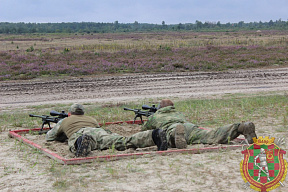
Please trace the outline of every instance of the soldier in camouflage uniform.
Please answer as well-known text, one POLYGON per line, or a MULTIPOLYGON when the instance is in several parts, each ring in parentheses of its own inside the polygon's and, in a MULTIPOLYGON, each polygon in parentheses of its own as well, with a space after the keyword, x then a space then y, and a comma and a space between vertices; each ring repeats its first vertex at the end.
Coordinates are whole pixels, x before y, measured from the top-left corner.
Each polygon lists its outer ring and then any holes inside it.
POLYGON ((209 130, 200 129, 198 126, 186 121, 184 115, 176 110, 172 101, 167 99, 165 99, 160 102, 157 112, 150 116, 145 124, 142 129, 143 131, 148 130, 158 129, 162 129, 166 132, 168 145, 171 147, 175 147, 179 149, 187 148, 187 144, 197 144, 201 143, 206 144, 226 144, 236 138, 241 134, 244 135, 247 140, 250 144, 253 143, 253 137, 257 137, 255 131, 255 127, 252 122, 238 123, 227 125, 219 128, 215 130, 209 130))
POLYGON ((145 131, 137 133, 129 137, 125 137, 114 133, 110 133, 100 127, 96 120, 94 118, 84 115, 84 109, 82 105, 78 104, 73 104, 70 108, 68 115, 68 117, 58 122, 52 129, 47 132, 46 137, 46 141, 50 141, 57 140, 62 137, 63 133, 67 136, 69 148, 71 152, 75 153, 76 156, 87 156, 91 150, 105 150, 113 147, 117 150, 121 151, 130 148, 142 148, 157 145, 158 150, 162 151, 167 150, 168 144, 167 145, 166 135, 164 131, 160 129, 152 130, 145 131))

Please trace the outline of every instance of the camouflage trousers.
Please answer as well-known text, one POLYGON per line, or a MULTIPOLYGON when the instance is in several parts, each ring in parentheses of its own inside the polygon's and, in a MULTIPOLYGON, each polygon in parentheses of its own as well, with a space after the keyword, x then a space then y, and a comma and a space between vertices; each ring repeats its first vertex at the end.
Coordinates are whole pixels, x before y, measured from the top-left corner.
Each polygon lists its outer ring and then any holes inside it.
POLYGON ((69 150, 74 153, 76 152, 75 143, 78 138, 84 134, 89 135, 93 138, 92 139, 90 143, 90 147, 92 147, 87 151, 98 150, 104 150, 115 147, 115 149, 120 151, 125 150, 129 148, 141 148, 153 146, 155 145, 152 138, 152 130, 151 130, 140 132, 128 137, 125 137, 115 133, 110 133, 105 130, 102 128, 97 128, 87 127, 81 129, 77 132, 73 134, 72 135, 68 140, 69 150))
MULTIPOLYGON (((231 124, 226 126, 220 127, 214 130, 205 130, 198 127, 198 126, 191 123, 183 123, 183 124, 185 128, 185 137, 187 144, 200 144, 198 143, 207 144, 226 144, 238 137, 240 135, 237 131, 238 127, 239 127, 240 123, 231 124)), ((181 123, 176 123, 171 125, 166 129, 167 139, 168 141, 170 146, 174 147, 174 142, 173 144, 174 138, 174 133, 176 126, 181 123)))

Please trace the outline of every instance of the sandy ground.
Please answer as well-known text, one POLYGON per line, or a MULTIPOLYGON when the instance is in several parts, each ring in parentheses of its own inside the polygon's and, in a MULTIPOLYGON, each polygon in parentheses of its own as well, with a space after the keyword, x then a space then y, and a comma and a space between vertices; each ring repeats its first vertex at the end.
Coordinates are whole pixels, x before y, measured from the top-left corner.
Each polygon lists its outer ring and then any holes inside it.
POLYGON ((240 93, 250 93, 288 90, 288 68, 275 68, 271 69, 263 69, 245 70, 222 72, 193 72, 153 74, 131 74, 112 76, 113 75, 90 77, 76 78, 42 79, 36 79, 24 81, 13 81, 1 82, 0 87, 0 108, 11 107, 15 107, 31 105, 37 105, 49 103, 59 103, 86 102, 111 102, 128 101, 147 98, 171 97, 186 98, 194 98, 211 97, 217 95, 240 93))
MULTIPOLYGON (((109 191, 228 191, 254 191, 244 188, 244 182, 240 174, 239 165, 243 157, 240 149, 234 150, 223 150, 200 154, 176 154, 152 156, 148 155, 137 158, 103 162, 95 162, 78 165, 62 165, 57 163, 50 158, 27 146, 8 137, 8 131, 2 131, 0 135, 0 191, 109 191)), ((29 106, 49 103, 80 102, 109 102, 128 101, 146 98, 203 98, 220 97, 226 94, 237 93, 251 94, 259 92, 284 94, 288 88, 287 68, 274 68, 276 69, 243 70, 226 72, 198 73, 141 74, 76 78, 46 79, 38 79, 26 81, 16 81, 0 82, 0 112, 18 108, 25 108, 29 106), (67 96, 67 92, 72 93, 67 96)), ((269 135, 277 138, 288 136, 286 132, 277 132, 275 127, 271 128, 273 119, 267 118, 254 122, 257 128, 257 132, 264 136, 269 135)), ((65 150, 65 143, 55 143, 50 144, 43 142, 41 136, 33 135, 26 135, 31 139, 68 157, 74 156, 65 150)), ((131 134, 131 130, 138 130, 127 125, 124 127, 112 127, 122 134, 131 134)), ((273 191, 288 191, 287 185, 285 181, 285 187, 280 187, 273 191)), ((286 151, 286 144, 282 148, 286 151)), ((152 152, 156 148, 149 148, 152 152)), ((287 154, 283 157, 287 159, 287 154)))

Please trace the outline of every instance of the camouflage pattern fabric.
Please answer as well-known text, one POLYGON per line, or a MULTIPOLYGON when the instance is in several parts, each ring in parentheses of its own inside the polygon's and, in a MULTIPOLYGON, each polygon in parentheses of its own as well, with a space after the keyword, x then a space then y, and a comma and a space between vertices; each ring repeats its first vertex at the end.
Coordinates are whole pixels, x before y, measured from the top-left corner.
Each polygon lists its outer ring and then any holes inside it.
POLYGON ((185 138, 188 144, 194 144, 201 143, 205 144, 222 143, 228 143, 229 140, 232 140, 239 136, 237 129, 240 123, 229 125, 224 126, 219 128, 215 130, 208 131, 200 128, 198 126, 191 123, 185 120, 185 116, 181 113, 176 111, 175 106, 166 106, 168 107, 161 108, 154 114, 148 118, 148 120, 143 127, 142 130, 149 130, 158 128, 162 129, 166 131, 167 137, 168 142, 170 147, 175 147, 173 142, 174 138, 174 131, 176 126, 180 123, 184 125, 185 129, 185 138))
POLYGON ((149 117, 147 122, 146 122, 142 128, 142 130, 146 130, 157 129, 157 128, 162 129, 166 131, 166 133, 168 144, 171 147, 175 147, 173 134, 174 136, 174 130, 177 125, 177 123, 184 123, 186 122, 185 117, 182 113, 176 111, 175 107, 173 106, 169 106, 161 108, 155 112, 153 115, 149 117))
MULTIPOLYGON (((102 128, 86 127, 87 128, 82 128, 77 132, 72 134, 70 138, 68 138, 68 143, 70 151, 74 153, 76 152, 75 145, 76 139, 84 134, 90 135, 93 138, 90 144, 91 148, 87 151, 96 150, 103 150, 111 148, 114 146, 116 150, 124 150, 128 148, 141 148, 153 146, 155 145, 152 138, 152 130, 145 131, 137 133, 129 137, 125 137, 114 133, 108 132, 102 128)), ((62 132, 61 125, 62 121, 61 119, 52 129, 47 132, 46 137, 46 141, 52 141, 57 139, 57 135, 60 135, 62 132)))
POLYGON ((190 144, 200 144, 198 143, 207 144, 226 144, 233 140, 239 136, 239 133, 237 132, 238 126, 239 128, 240 123, 232 124, 217 128, 216 130, 206 130, 202 129, 195 125, 191 123, 184 123, 186 136, 185 137, 186 141, 190 144))
POLYGON ((92 138, 91 144, 90 142, 91 149, 87 149, 90 151, 95 150, 105 150, 113 147, 117 150, 121 151, 125 150, 129 148, 141 148, 153 146, 155 145, 152 139, 152 130, 150 131, 146 131, 137 133, 129 137, 125 137, 115 133, 110 133, 105 130, 101 128, 97 128, 87 127, 81 129, 77 132, 72 135, 68 140, 68 143, 70 151, 74 153, 76 152, 75 143, 78 137, 82 136, 83 134, 90 135, 92 138))
POLYGON ((62 122, 64 119, 61 119, 52 129, 48 131, 45 137, 46 141, 52 141, 57 140, 57 136, 61 134, 62 133, 63 133, 61 129, 60 130, 60 126, 62 122))

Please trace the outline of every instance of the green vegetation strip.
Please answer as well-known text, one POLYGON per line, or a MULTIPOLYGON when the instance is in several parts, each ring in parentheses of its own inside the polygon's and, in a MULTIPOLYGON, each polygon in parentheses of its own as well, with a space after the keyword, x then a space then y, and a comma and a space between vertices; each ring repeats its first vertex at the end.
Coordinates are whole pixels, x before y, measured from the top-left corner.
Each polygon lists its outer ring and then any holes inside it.
MULTIPOLYGON (((246 121, 259 121, 262 119, 273 118, 278 125, 285 127, 287 126, 288 108, 286 92, 282 94, 266 95, 228 95, 227 97, 219 99, 190 99, 184 100, 174 99, 177 110, 184 113, 189 121, 204 127, 215 127, 231 123, 246 121)), ((49 115, 51 110, 61 111, 64 110, 68 110, 70 105, 52 105, 31 106, 24 110, 15 109, 8 111, 3 110, 0 113, 0 131, 6 131, 6 130, 39 128, 42 123, 40 118, 33 118, 29 117, 30 113, 41 115, 49 115)), ((154 101, 144 100, 137 103, 133 103, 101 104, 83 103, 86 108, 86 114, 97 119, 99 123, 134 120, 134 113, 122 110, 125 107, 140 109, 143 104, 153 105, 151 104, 158 104, 152 102, 154 101)))

